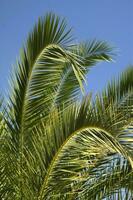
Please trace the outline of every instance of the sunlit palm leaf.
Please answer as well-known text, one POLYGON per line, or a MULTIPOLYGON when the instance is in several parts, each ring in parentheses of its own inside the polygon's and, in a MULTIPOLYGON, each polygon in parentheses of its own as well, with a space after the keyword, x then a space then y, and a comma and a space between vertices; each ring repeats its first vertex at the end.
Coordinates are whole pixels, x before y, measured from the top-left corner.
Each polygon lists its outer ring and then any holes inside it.
MULTIPOLYGON (((109 199, 112 195, 111 199, 118 199, 119 192, 121 194, 123 194, 123 199, 125 195, 124 188, 127 192, 131 199, 132 193, 132 178, 131 178, 133 174, 132 171, 130 164, 122 157, 116 154, 114 156, 114 154, 110 156, 109 156, 104 159, 104 158, 98 162, 96 166, 87 172, 86 171, 86 179, 84 182, 81 187, 82 191, 79 195, 81 199, 88 199, 86 198, 93 199, 109 199), (88 172, 88 177, 87 179, 87 174, 88 172)), ((127 198, 125 198, 125 199, 129 199, 127 198)))
MULTIPOLYGON (((36 159, 39 162, 41 156, 45 155, 46 161, 44 158, 43 165, 43 169, 39 170, 43 172, 42 176, 39 177, 45 176, 44 180, 40 179, 40 186, 38 185, 41 189, 39 198, 52 198, 52 196, 55 198, 61 198, 63 194, 75 195, 76 190, 75 188, 75 192, 71 190, 71 183, 72 184, 76 185, 75 182, 83 181, 85 178, 80 177, 79 174, 84 174, 84 170, 95 167, 95 163, 97 163, 99 158, 104 157, 111 153, 120 153, 128 159, 128 155, 131 159, 130 151, 126 156, 126 148, 121 146, 120 144, 115 138, 111 139, 111 138, 114 133, 122 131, 127 123, 121 112, 112 113, 115 112, 113 105, 106 109, 102 105, 102 100, 101 102, 101 106, 95 107, 91 104, 91 99, 89 98, 82 102, 81 107, 77 106, 71 107, 64 116, 63 120, 57 117, 56 113, 53 118, 53 123, 51 120, 51 125, 48 126, 48 133, 43 131, 46 128, 34 131, 31 141, 34 147, 33 148, 37 150, 36 159), (40 146, 36 146, 38 140, 42 141, 40 146), (105 129, 109 133, 104 135, 105 129), (44 134, 46 139, 43 144, 44 134), (102 131, 101 133, 100 128, 102 131)), ((34 163, 34 170, 39 164, 34 163)), ((27 150, 27 156, 29 153, 27 150)), ((74 189, 73 185, 72 189, 74 189)))

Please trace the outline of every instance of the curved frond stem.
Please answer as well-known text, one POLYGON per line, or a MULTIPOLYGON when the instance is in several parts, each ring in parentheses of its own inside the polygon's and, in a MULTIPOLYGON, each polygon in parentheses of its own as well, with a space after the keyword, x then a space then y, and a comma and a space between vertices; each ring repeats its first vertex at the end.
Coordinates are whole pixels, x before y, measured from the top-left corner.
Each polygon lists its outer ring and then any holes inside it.
POLYGON ((62 144, 54 156, 50 164, 45 177, 39 193, 38 200, 42 200, 44 198, 45 190, 47 189, 48 185, 49 178, 52 171, 56 162, 57 162, 59 156, 64 148, 69 142, 72 138, 78 134, 80 134, 87 131, 89 135, 90 134, 91 134, 104 144, 107 148, 113 150, 118 153, 126 157, 130 162, 130 163, 132 166, 133 167, 132 159, 129 157, 127 153, 115 138, 111 136, 108 132, 102 129, 95 127, 82 127, 81 129, 77 130, 71 134, 70 135, 62 144), (106 144, 100 137, 101 133, 102 135, 102 136, 106 138, 106 141, 109 141, 109 144, 106 144), (100 134, 98 139, 97 136, 96 137, 94 132, 93 134, 93 131, 100 134), (103 135, 104 133, 105 135, 105 136, 103 135))

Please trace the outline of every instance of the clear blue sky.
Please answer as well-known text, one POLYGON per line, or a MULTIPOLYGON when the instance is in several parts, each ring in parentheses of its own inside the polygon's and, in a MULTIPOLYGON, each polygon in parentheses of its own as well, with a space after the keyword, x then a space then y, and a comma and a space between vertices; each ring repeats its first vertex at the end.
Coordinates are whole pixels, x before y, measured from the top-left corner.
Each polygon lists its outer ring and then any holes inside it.
POLYGON ((19 50, 21 47, 26 37, 28 32, 32 29, 33 24, 37 21, 38 17, 46 14, 47 12, 52 11, 61 16, 66 17, 69 25, 73 27, 75 35, 78 41, 83 40, 91 39, 95 38, 108 41, 111 44, 115 46, 119 49, 119 54, 116 58, 116 62, 111 64, 107 64, 103 63, 92 69, 87 79, 88 81, 88 89, 94 92, 103 88, 108 80, 112 79, 112 77, 117 75, 126 68, 126 66, 133 63, 133 0, 0 0, 0 89, 3 93, 6 89, 9 75, 13 64, 15 64, 16 59, 19 54, 19 50))

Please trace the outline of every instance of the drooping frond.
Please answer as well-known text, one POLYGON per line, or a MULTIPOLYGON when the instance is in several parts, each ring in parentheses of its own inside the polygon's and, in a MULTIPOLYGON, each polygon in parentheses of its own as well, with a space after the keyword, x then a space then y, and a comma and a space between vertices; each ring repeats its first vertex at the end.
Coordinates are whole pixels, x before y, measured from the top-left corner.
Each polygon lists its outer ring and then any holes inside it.
MULTIPOLYGON (((120 142, 120 138, 114 137, 116 133, 121 133, 121 131, 125 130, 125 124, 127 127, 127 122, 124 117, 122 112, 115 110, 113 105, 107 108, 103 106, 103 101, 101 101, 101 106, 98 104, 92 104, 90 96, 84 100, 80 106, 77 104, 69 108, 61 114, 57 113, 53 113, 50 117, 50 124, 48 123, 45 127, 44 123, 39 129, 34 129, 31 140, 31 146, 26 149, 28 167, 30 162, 34 163, 34 166, 31 170, 29 167, 30 176, 33 176, 33 180, 38 181, 38 186, 36 183, 36 190, 38 194, 38 199, 47 199, 51 198, 58 199, 62 198, 71 199, 77 198, 75 197, 85 190, 82 187, 85 181, 89 180, 90 176, 89 175, 90 171, 95 178, 93 184, 95 185, 97 181, 95 173, 92 173, 95 168, 104 157, 106 161, 105 163, 106 165, 110 154, 114 155, 111 160, 114 161, 116 155, 122 156, 126 159, 129 164, 129 174, 132 170, 132 156, 130 151, 124 143, 120 142), (37 180, 32 171, 38 169, 39 176, 37 180), (31 152, 35 152, 36 159, 29 156, 31 152), (40 141, 40 146, 37 145, 37 141, 40 141), (42 165, 38 164, 42 161, 42 165), (42 166, 39 170, 38 166, 42 166)), ((30 183, 31 188, 34 186, 30 183)), ((107 165, 104 167, 108 169, 107 165)), ((101 181, 102 183, 102 176, 101 181)))
POLYGON ((131 198, 133 190, 132 186, 133 182, 132 179, 133 173, 130 165, 128 161, 121 157, 117 154, 113 154, 111 155, 110 155, 105 158, 99 159, 99 160, 95 167, 85 172, 86 178, 83 182, 81 188, 82 192, 80 193, 78 197, 82 198, 80 199, 85 199, 89 198, 90 200, 97 199, 118 199, 119 194, 121 196, 120 200, 124 199, 123 198, 127 200, 131 198))
MULTIPOLYGON (((91 67, 95 66, 98 63, 96 62, 105 61, 112 61, 113 56, 114 56, 112 52, 113 48, 112 48, 105 42, 93 40, 94 41, 80 43, 79 45, 75 45, 70 48, 71 51, 75 54, 82 58, 82 66, 83 66, 82 70, 85 75, 87 75, 91 67)), ((69 68, 64 69, 64 71, 62 74, 61 80, 59 85, 57 86, 56 93, 54 99, 54 103, 59 106, 61 103, 70 104, 70 102, 74 102, 76 100, 80 97, 81 99, 81 95, 78 81, 71 66, 71 65, 67 67, 69 68)), ((85 80, 80 79, 83 81, 85 80)))
MULTIPOLYGON (((8 109, 8 113, 6 113, 6 117, 7 126, 6 133, 2 142, 2 147, 1 151, 3 156, 1 161, 2 165, 2 183, 1 190, 2 198, 6 198, 9 195, 11 199, 18 198, 22 198, 26 195, 24 188, 28 187, 29 182, 25 184, 24 175, 28 176, 25 167, 26 163, 25 150, 27 147, 28 141, 33 128, 39 123, 40 123, 42 118, 46 117, 53 110, 56 105, 65 104, 75 100, 79 95, 79 87, 83 92, 83 81, 85 81, 85 75, 88 71, 88 67, 95 64, 99 61, 111 61, 112 49, 104 42, 92 42, 87 46, 79 45, 71 46, 71 30, 67 30, 65 19, 62 20, 54 14, 49 14, 44 18, 40 18, 38 23, 30 34, 24 47, 21 51, 21 54, 11 81, 12 92, 9 98, 8 109)), ((30 188, 26 198, 30 197, 33 191, 30 188)))
MULTIPOLYGON (((108 154, 112 153, 115 155, 118 153, 126 158, 132 167, 133 162, 132 159, 133 159, 131 151, 127 144, 128 142, 132 145, 132 134, 125 136, 126 138, 119 137, 122 133, 124 134, 131 122, 132 107, 129 108, 128 100, 124 102, 124 110, 120 108, 118 104, 117 105, 113 102, 109 102, 107 107, 107 101, 104 105, 104 100, 105 96, 102 98, 96 99, 96 102, 91 105, 91 99, 84 101, 81 107, 77 111, 76 107, 70 108, 67 115, 66 115, 63 123, 61 119, 61 123, 53 122, 52 124, 55 123, 55 127, 51 133, 45 135, 50 135, 50 137, 48 140, 48 151, 46 143, 46 149, 45 149, 47 153, 45 157, 47 157, 51 164, 47 164, 45 167, 46 173, 45 177, 40 194, 40 199, 44 197, 50 196, 50 191, 54 198, 60 199, 65 193, 65 190, 67 196, 75 195, 75 191, 79 190, 71 191, 71 185, 75 185, 77 184, 74 182, 78 182, 78 187, 81 188, 82 182, 82 178, 79 174, 84 174, 84 169, 85 171, 92 166, 92 170, 95 166, 95 161, 99 161, 98 152, 100 152, 100 159, 104 157, 108 157, 108 154), (114 142, 116 141, 112 148, 111 142, 108 143, 108 138, 106 134, 106 142, 104 143, 104 130, 112 137, 114 142), (118 141, 118 146, 120 145, 125 152, 127 151, 129 155, 124 155, 119 148, 115 149, 117 145, 118 141), (95 145, 93 147, 92 143, 91 132, 92 130, 94 139, 93 140, 95 145), (97 135, 97 130, 102 130, 102 135, 97 135), (128 111, 126 117, 124 114, 127 107, 128 111), (57 176, 60 183, 61 184, 57 184, 57 180, 56 178, 57 176), (51 161, 48 157, 53 155, 53 157, 51 161), (50 153, 49 149, 52 149, 52 155, 50 153), (89 128, 95 128, 90 131, 89 132, 89 128), (52 141, 52 148, 50 144, 51 139, 52 141), (80 130, 80 134, 75 130, 80 130), (89 157, 89 149, 90 151, 90 155, 94 155, 89 157), (67 127, 64 127, 67 121, 67 127), (85 132, 83 136, 82 129, 85 132), (94 147, 98 148, 96 152, 94 147), (103 145, 101 148, 100 141, 103 145), (79 144, 82 140, 82 145, 79 144), (54 137, 54 140, 52 140, 52 136, 54 137), (81 178, 81 183, 79 184, 80 180, 81 178), (81 139, 76 139, 79 137, 81 139), (59 145, 56 147, 57 143, 59 145), (107 147, 105 149, 104 145, 107 147), (86 150, 88 152, 85 154, 86 150), (90 141, 91 145, 89 146, 90 141), (88 133, 86 133, 88 129, 88 133), (90 165, 87 163, 91 163, 90 165), (109 152, 108 147, 110 150, 109 152)), ((132 90, 131 85, 125 91, 125 98, 127 95, 127 91, 132 90)), ((54 122, 57 119, 54 116, 54 122)), ((131 167, 129 173, 132 171, 131 167)), ((131 81, 128 78, 127 81, 131 81)), ((124 99, 124 92, 123 97, 124 99)), ((75 187, 73 186, 72 189, 75 187)))

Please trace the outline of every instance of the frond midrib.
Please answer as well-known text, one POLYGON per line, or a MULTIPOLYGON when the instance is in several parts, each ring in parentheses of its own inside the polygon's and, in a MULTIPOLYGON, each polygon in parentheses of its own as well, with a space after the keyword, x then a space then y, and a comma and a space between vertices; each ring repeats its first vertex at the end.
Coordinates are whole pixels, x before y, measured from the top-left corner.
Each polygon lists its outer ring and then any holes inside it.
MULTIPOLYGON (((34 68, 36 65, 37 61, 41 56, 46 48, 47 48, 53 45, 54 44, 48 44, 50 45, 46 45, 40 52, 36 57, 36 58, 33 63, 33 64, 30 68, 29 70, 28 79, 26 83, 25 89, 23 95, 21 114, 20 126, 20 130, 19 133, 20 131, 19 147, 19 167, 20 179, 22 178, 21 176, 22 172, 23 158, 23 151, 24 135, 23 136, 24 128, 24 122, 25 114, 26 108, 25 110, 26 104, 26 100, 29 87, 30 82, 32 78, 32 73, 34 69, 34 68)), ((22 194, 22 186, 20 183, 21 192, 22 194)), ((21 183, 21 180, 20 181, 21 183)))

